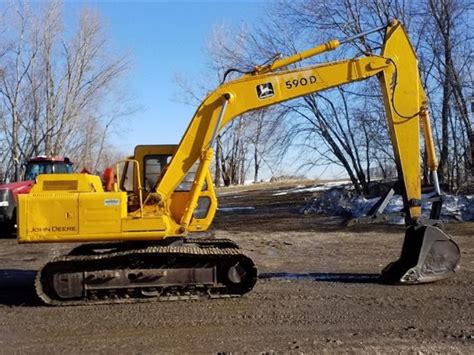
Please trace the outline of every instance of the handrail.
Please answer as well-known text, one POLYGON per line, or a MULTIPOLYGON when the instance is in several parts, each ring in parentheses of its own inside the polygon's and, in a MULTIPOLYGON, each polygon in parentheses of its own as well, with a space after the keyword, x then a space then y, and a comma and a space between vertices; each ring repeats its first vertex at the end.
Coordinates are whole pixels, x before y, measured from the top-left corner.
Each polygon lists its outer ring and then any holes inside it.
MULTIPOLYGON (((117 162, 116 165, 117 181, 120 181, 120 170, 119 168, 121 163, 131 163, 136 165, 137 172, 140 172, 140 165, 138 161, 139 160, 131 159, 125 159, 117 162)), ((139 195, 140 212, 142 219, 144 215, 143 206, 143 190, 139 173, 136 174, 137 178, 137 183, 139 195)))

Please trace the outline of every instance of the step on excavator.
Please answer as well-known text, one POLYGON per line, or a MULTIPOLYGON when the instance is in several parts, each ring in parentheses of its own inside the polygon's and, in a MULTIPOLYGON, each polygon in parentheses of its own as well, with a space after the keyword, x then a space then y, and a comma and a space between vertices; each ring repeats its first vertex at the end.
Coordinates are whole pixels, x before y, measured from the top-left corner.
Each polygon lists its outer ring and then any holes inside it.
POLYGON ((197 110, 178 146, 137 146, 133 156, 119 163, 109 178, 116 178, 104 191, 100 177, 86 174, 40 175, 29 195, 20 195, 18 215, 19 227, 18 239, 20 243, 45 243, 88 242, 73 249, 66 255, 51 260, 38 272, 35 287, 40 298, 49 305, 71 305, 162 300, 235 297, 249 292, 257 281, 257 270, 253 261, 231 240, 192 237, 208 229, 216 213, 217 201, 209 170, 217 134, 230 121, 244 113, 349 83, 375 77, 379 79, 403 197, 407 228, 400 258, 382 270, 382 277, 389 283, 416 284, 437 281, 451 276, 459 267, 460 251, 454 240, 441 229, 440 214, 443 199, 437 177, 437 163, 428 114, 427 101, 418 70, 416 54, 400 21, 392 20, 389 24, 340 41, 334 40, 285 58, 279 58, 260 66, 232 81, 224 82, 206 97, 197 110), (331 50, 375 31, 386 31, 381 53, 333 62, 295 68, 292 64, 331 50), (421 198, 420 139, 422 125, 425 143, 435 194, 428 199, 421 198), (430 218, 424 219, 421 214, 421 206, 424 202, 432 205, 430 218))

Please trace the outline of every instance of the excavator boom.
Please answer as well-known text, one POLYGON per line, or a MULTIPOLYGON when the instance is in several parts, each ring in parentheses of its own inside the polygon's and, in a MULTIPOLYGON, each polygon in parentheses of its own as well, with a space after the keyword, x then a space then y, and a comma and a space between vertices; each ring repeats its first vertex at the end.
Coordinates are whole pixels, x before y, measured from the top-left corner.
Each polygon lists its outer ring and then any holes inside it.
MULTIPOLYGON (((427 99, 420 80, 416 54, 402 25, 394 19, 387 28, 382 54, 320 65, 308 68, 280 71, 275 70, 312 56, 337 48, 341 42, 333 40, 309 50, 277 61, 264 67, 257 67, 255 72, 220 87, 205 99, 199 108, 180 144, 180 149, 174 157, 167 172, 157 187, 157 193, 166 199, 175 187, 182 169, 186 170, 188 164, 212 150, 212 136, 232 119, 246 112, 345 84, 377 76, 379 80, 384 99, 388 126, 393 147, 400 185, 403 191, 407 230, 400 260, 386 267, 383 272, 385 279, 393 282, 416 283, 429 282, 447 277, 457 269, 460 261, 460 252, 455 242, 438 227, 425 224, 421 217, 420 128, 420 119, 423 124, 428 163, 438 198, 433 204, 430 224, 438 224, 442 203, 436 170, 437 165, 427 106, 427 99)), ((202 162, 207 165, 211 158, 207 156, 202 162)))
MULTIPOLYGON (((112 191, 102 191, 97 177, 72 175, 66 177, 41 177, 30 195, 20 198, 19 221, 19 242, 112 241, 128 241, 128 243, 114 243, 111 247, 96 245, 76 248, 67 256, 47 264, 38 275, 38 293, 46 303, 75 304, 110 295, 120 298, 150 297, 160 299, 196 294, 216 297, 238 295, 250 291, 256 280, 256 267, 232 242, 207 240, 190 242, 186 237, 190 232, 207 230, 214 216, 217 204, 209 172, 215 139, 219 131, 232 120, 246 112, 372 77, 379 79, 404 202, 407 230, 400 259, 384 268, 383 275, 390 282, 415 283, 430 282, 448 277, 458 268, 460 256, 458 245, 438 227, 442 199, 437 181, 435 152, 429 121, 426 98, 420 79, 415 52, 402 25, 394 19, 387 27, 382 54, 293 69, 284 69, 292 64, 321 53, 335 49, 356 37, 340 41, 334 40, 286 58, 261 66, 235 80, 222 84, 207 96, 198 108, 178 146, 144 147, 125 163, 126 168, 112 191), (435 186, 435 195, 430 220, 423 220, 420 205, 425 202, 421 196, 420 151, 420 120, 423 125, 429 164, 435 186), (125 189, 126 175, 133 179, 133 190, 125 189), (182 186, 189 181, 191 186, 183 191, 182 186), (136 166, 130 175, 126 169, 136 166)), ((358 36, 382 29, 378 28, 358 36)))

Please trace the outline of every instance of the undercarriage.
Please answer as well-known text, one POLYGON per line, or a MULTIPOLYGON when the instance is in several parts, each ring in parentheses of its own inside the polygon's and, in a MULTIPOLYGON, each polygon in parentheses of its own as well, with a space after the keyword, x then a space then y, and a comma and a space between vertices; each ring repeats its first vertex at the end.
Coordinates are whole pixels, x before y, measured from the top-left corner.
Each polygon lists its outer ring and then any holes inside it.
POLYGON ((234 242, 223 239, 185 239, 170 244, 153 242, 148 244, 108 243, 85 244, 74 249, 67 255, 59 257, 47 263, 38 273, 35 285, 37 294, 47 305, 77 305, 151 301, 189 300, 203 298, 221 298, 241 296, 252 289, 257 279, 257 270, 252 260, 240 251, 234 242))

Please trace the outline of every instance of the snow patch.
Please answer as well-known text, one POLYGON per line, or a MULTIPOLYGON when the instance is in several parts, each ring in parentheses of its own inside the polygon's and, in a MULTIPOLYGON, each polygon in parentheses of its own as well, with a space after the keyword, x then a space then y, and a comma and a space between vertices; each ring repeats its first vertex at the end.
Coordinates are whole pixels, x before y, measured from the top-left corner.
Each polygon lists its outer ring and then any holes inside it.
MULTIPOLYGON (((356 195, 344 186, 336 186, 324 192, 304 206, 300 211, 305 214, 315 213, 317 214, 334 215, 358 218, 365 216, 380 198, 367 199, 356 195)), ((443 205, 441 213, 441 219, 446 222, 455 220, 460 221, 474 221, 474 195, 463 196, 445 195, 445 199, 443 205)), ((395 194, 392 198, 384 211, 385 214, 400 212, 403 210, 403 201, 401 196, 395 194)), ((429 218, 431 207, 431 203, 425 203, 422 208, 422 214, 424 218, 429 218)), ((396 216, 390 219, 392 223, 403 223, 404 219, 400 216, 396 216)), ((422 198, 429 198, 431 195, 423 195, 422 198)))
POLYGON ((318 184, 314 186, 307 187, 303 185, 299 185, 293 188, 283 191, 278 192, 273 194, 273 196, 281 196, 289 194, 296 193, 311 192, 326 191, 334 187, 344 185, 345 185, 351 182, 348 181, 336 181, 332 182, 328 182, 323 184, 318 184))

